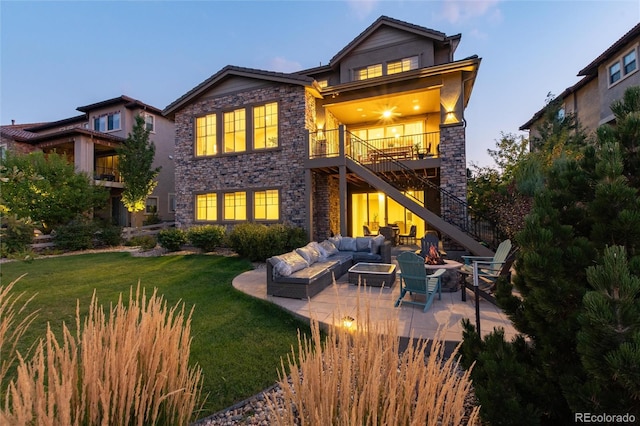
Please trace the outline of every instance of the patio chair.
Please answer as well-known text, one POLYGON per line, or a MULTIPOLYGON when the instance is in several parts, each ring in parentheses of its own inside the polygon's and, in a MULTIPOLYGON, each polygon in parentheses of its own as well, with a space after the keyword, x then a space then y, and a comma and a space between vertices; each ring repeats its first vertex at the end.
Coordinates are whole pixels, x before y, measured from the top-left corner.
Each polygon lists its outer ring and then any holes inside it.
POLYGON ((442 275, 447 271, 444 269, 438 269, 431 275, 427 275, 424 263, 424 259, 412 252, 404 252, 397 256, 398 263, 401 270, 399 274, 401 288, 399 297, 393 306, 398 307, 401 303, 409 303, 424 306, 423 312, 427 312, 431 305, 436 292, 438 293, 438 299, 441 300, 441 283, 442 275), (425 295, 425 302, 410 300, 402 301, 407 291, 411 296, 413 293, 425 295))
POLYGON ((416 237, 417 229, 416 225, 411 225, 410 230, 408 234, 400 234, 399 236, 399 240, 400 244, 415 244, 416 242, 416 237))
POLYGON ((363 230, 364 236, 374 236, 378 234, 376 234, 371 232, 368 226, 367 225, 363 225, 363 230))
MULTIPOLYGON (((512 242, 508 239, 500 243, 494 257, 468 256, 462 256, 464 263, 459 271, 465 276, 464 283, 465 287, 474 290, 475 285, 468 283, 466 278, 471 278, 472 282, 477 282, 479 289, 485 293, 492 292, 498 279, 501 276, 510 274, 510 270, 515 258, 515 252, 511 252, 512 242), (477 276, 474 278, 474 262, 477 267, 477 276)), ((466 295, 463 287, 462 301, 466 299, 466 295)), ((493 303, 495 302, 481 294, 481 296, 493 303)))

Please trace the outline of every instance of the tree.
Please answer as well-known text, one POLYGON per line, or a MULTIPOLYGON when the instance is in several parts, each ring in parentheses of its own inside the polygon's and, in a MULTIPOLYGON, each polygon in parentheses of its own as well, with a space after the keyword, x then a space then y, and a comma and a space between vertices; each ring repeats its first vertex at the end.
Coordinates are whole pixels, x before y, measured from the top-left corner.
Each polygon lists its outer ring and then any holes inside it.
POLYGON ((53 152, 46 155, 40 151, 24 155, 8 153, 0 166, 0 178, 2 185, 0 204, 19 219, 30 219, 41 224, 44 231, 48 232, 60 225, 65 224, 83 214, 104 206, 108 198, 108 191, 103 187, 94 185, 88 174, 76 172, 73 164, 68 162, 65 156, 53 152))
MULTIPOLYGON (((586 144, 579 150, 570 143, 550 157, 555 157, 544 175, 544 188, 535 194, 532 211, 526 219, 524 229, 515 237, 519 248, 513 285, 504 281, 499 282, 496 298, 521 335, 509 344, 497 331, 481 341, 470 322, 466 322, 464 343, 465 365, 477 360, 474 370, 474 381, 486 419, 492 424, 509 424, 516 418, 534 417, 531 424, 563 424, 573 421, 573 413, 582 412, 640 415, 640 321, 640 185, 630 175, 637 176, 638 150, 640 123, 640 89, 634 88, 626 93, 622 103, 613 106, 617 127, 600 127, 595 144, 586 144), (509 383, 511 396, 508 410, 489 402, 501 384, 509 383), (517 296, 513 294, 513 286, 519 291, 517 296), (565 155, 570 149, 575 155, 565 155)), ((549 146, 563 140, 556 135, 549 146)))
POLYGON ((124 182, 124 189, 122 195, 122 201, 128 211, 134 213, 145 209, 146 198, 153 192, 157 184, 156 178, 160 171, 160 167, 152 168, 155 154, 155 146, 153 142, 149 140, 149 131, 146 129, 144 117, 138 115, 132 130, 123 144, 116 148, 117 153, 119 157, 118 162, 118 170, 124 182))

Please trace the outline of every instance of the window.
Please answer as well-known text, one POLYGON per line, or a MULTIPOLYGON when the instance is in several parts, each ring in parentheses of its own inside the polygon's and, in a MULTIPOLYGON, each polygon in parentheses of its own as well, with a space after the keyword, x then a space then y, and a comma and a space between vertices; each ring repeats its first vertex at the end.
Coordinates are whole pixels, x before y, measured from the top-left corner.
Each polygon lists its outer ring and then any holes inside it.
POLYGON ((254 107, 253 111, 254 141, 254 149, 261 149, 277 147, 278 145, 278 104, 274 102, 262 106, 254 107))
POLYGON ((175 213, 176 211, 176 198, 174 193, 169 193, 168 196, 168 209, 169 213, 175 213))
POLYGON ((146 201, 145 213, 148 214, 157 214, 158 210, 158 197, 148 197, 146 201))
POLYGON ((246 220, 247 216, 246 212, 247 208, 246 201, 246 192, 236 192, 232 193, 228 193, 224 194, 224 220, 233 220, 237 221, 246 220))
POLYGON ((624 75, 628 74, 636 69, 636 53, 635 49, 633 50, 623 57, 623 63, 624 75))
POLYGON ((211 114, 203 117, 198 117, 196 120, 196 156, 208 156, 217 154, 216 135, 216 114, 211 114))
POLYGON ((120 112, 116 112, 118 113, 106 114, 99 117, 95 117, 93 121, 93 129, 96 131, 104 132, 108 131, 121 130, 120 112))
POLYGON ((145 122, 145 129, 150 132, 153 133, 155 130, 155 118, 154 116, 149 114, 145 114, 144 116, 145 122))
POLYGON ((418 68, 418 56, 412 56, 414 57, 405 58, 398 61, 389 62, 387 65, 387 74, 394 74, 411 70, 418 68))
POLYGON ((245 130, 246 128, 245 109, 240 109, 230 112, 224 113, 224 153, 235 152, 241 152, 246 150, 246 139, 245 130))
POLYGON ((196 197, 196 220, 201 221, 217 221, 217 195, 213 193, 207 193, 205 194, 198 194, 196 197))
POLYGON ((621 73, 620 64, 621 63, 617 62, 616 63, 609 67, 609 84, 612 84, 616 82, 621 79, 621 73))
POLYGON ((279 220, 279 194, 278 190, 267 190, 263 191, 256 191, 254 194, 254 219, 259 220, 279 220))
POLYGON ((359 80, 363 80, 372 78, 382 76, 382 64, 377 64, 375 65, 371 65, 367 67, 355 70, 354 80, 358 81, 359 80))
POLYGON ((328 87, 328 80, 324 79, 317 82, 319 87, 321 88, 325 88, 328 87))

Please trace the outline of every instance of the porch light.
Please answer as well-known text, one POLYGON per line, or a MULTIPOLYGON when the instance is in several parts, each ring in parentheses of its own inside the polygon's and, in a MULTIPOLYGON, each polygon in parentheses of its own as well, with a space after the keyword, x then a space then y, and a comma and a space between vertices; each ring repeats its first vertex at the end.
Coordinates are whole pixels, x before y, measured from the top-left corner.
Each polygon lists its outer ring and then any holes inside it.
POLYGON ((383 111, 383 115, 382 113, 383 118, 390 118, 392 114, 391 110, 387 110, 383 111))
POLYGON ((353 327, 355 320, 356 319, 350 316, 346 316, 342 318, 342 324, 344 328, 350 329, 353 327))

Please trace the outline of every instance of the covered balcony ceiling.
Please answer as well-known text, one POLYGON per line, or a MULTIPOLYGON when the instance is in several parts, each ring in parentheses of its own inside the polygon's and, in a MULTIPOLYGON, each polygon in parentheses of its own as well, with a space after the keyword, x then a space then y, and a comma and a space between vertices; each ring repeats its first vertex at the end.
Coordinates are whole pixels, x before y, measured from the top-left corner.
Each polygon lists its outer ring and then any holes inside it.
POLYGON ((412 116, 421 115, 440 111, 440 91, 435 89, 395 94, 387 94, 359 99, 341 100, 339 95, 328 99, 324 102, 324 107, 330 112, 342 123, 349 125, 361 123, 379 122, 386 124, 406 119, 412 116))

